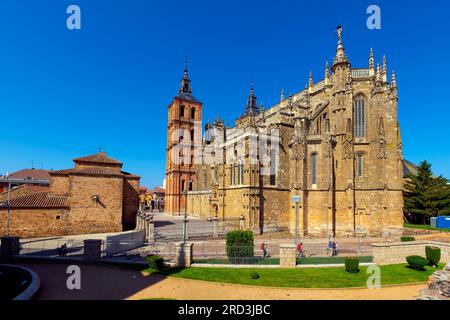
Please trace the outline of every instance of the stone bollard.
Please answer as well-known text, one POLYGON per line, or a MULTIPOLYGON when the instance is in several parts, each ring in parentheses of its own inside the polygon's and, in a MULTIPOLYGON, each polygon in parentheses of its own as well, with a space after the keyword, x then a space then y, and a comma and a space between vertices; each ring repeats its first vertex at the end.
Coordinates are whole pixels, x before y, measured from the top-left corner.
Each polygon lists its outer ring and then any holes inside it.
POLYGON ((283 268, 295 268, 296 266, 296 248, 295 244, 280 244, 280 267, 283 268))
POLYGON ((10 259, 14 256, 19 254, 21 249, 20 244, 19 237, 13 236, 4 236, 6 237, 1 237, 0 258, 6 259, 10 259))
POLYGON ((176 244, 176 266, 181 267, 190 267, 192 263, 193 259, 193 243, 183 242, 181 242, 176 244))
POLYGON ((245 220, 244 215, 241 215, 240 217, 239 226, 240 230, 244 230, 245 226, 245 220))
POLYGON ((98 239, 86 239, 88 240, 84 240, 84 254, 83 258, 84 262, 89 263, 95 263, 99 261, 101 257, 101 248, 102 240, 98 239))
POLYGON ((213 218, 213 236, 214 238, 218 238, 219 237, 218 230, 218 218, 217 216, 213 218))
POLYGON ((147 226, 146 235, 147 242, 154 242, 155 240, 155 232, 154 221, 151 219, 150 218, 147 222, 147 226))

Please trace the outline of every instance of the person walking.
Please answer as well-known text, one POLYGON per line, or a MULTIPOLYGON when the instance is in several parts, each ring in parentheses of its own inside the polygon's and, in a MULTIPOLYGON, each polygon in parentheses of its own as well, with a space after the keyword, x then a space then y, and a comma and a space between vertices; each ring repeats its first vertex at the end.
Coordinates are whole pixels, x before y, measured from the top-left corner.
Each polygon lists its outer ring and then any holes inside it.
POLYGON ((297 257, 304 257, 303 250, 303 244, 301 241, 297 246, 297 257))

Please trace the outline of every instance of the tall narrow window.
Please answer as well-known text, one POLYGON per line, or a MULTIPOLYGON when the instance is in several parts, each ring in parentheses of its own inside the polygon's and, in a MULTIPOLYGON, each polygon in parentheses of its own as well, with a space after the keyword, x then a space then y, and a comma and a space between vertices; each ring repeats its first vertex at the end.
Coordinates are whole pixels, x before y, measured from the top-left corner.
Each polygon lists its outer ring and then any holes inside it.
POLYGON ((182 180, 181 183, 181 191, 185 191, 185 180, 182 180))
POLYGON ((364 155, 361 154, 357 155, 357 174, 360 178, 362 176, 363 172, 363 156, 364 155))
POLYGON ((194 119, 195 117, 195 108, 192 108, 191 111, 191 119, 194 119))
POLYGON ((235 172, 235 167, 234 163, 231 164, 230 173, 230 185, 234 185, 235 183, 235 178, 234 180, 235 172))
POLYGON ((354 111, 355 113, 354 117, 355 127, 355 137, 364 137, 365 135, 365 106, 364 97, 360 96, 356 98, 355 103, 354 111))
POLYGON ((180 117, 184 117, 184 111, 185 109, 184 105, 180 105, 180 117))
POLYGON ((241 163, 241 167, 240 174, 241 175, 240 179, 240 183, 243 184, 244 184, 244 162, 242 159, 241 163))
POLYGON ((270 166, 270 177, 269 181, 271 186, 275 186, 276 184, 276 171, 277 167, 276 158, 276 152, 271 152, 270 159, 271 157, 270 166))
POLYGON ((311 182, 314 185, 318 184, 317 183, 317 154, 315 153, 314 152, 311 156, 311 173, 312 171, 311 182))
POLYGON ((191 179, 189 182, 189 191, 192 191, 193 189, 193 182, 191 179))

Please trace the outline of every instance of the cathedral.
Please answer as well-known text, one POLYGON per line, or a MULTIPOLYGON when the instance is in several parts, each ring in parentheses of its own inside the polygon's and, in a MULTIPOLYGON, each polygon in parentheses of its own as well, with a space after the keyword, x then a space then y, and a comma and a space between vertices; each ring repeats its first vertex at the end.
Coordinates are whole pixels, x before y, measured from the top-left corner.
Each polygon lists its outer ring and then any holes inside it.
POLYGON ((326 63, 323 79, 315 83, 310 73, 308 85, 301 91, 285 98, 282 90, 279 103, 267 109, 259 105, 252 85, 245 108, 232 127, 218 118, 212 123, 202 124, 202 103, 193 96, 186 66, 179 91, 168 108, 168 130, 166 168, 166 213, 174 215, 187 215, 208 218, 216 217, 220 220, 243 219, 245 227, 258 233, 283 230, 311 236, 352 236, 359 234, 378 236, 401 233, 403 223, 403 170, 402 145, 398 120, 398 99, 395 73, 388 79, 387 62, 385 56, 381 64, 375 65, 374 53, 370 50, 367 68, 353 68, 343 45, 342 28, 338 27, 336 53, 331 67, 326 63), (294 202, 294 196, 300 196, 300 203, 294 202))

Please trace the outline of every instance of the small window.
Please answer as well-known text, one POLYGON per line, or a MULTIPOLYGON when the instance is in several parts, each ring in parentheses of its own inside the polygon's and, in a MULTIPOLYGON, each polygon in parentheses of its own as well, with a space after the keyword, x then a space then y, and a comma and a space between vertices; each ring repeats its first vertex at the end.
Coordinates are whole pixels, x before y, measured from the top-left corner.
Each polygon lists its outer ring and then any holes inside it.
POLYGON ((189 191, 192 191, 193 189, 193 182, 191 179, 189 182, 189 191))
POLYGON ((181 183, 181 191, 185 191, 185 180, 182 180, 181 183))
POLYGON ((194 140, 194 130, 191 130, 190 132, 191 142, 195 141, 194 140))
POLYGON ((276 176, 275 174, 271 174, 270 177, 270 184, 271 186, 275 186, 276 184, 276 176))
POLYGON ((191 119, 194 119, 195 117, 195 108, 192 108, 191 111, 191 119))
POLYGON ((184 105, 181 105, 180 108, 180 117, 184 117, 184 113, 185 109, 184 105))
POLYGON ((357 174, 360 178, 362 176, 363 172, 363 156, 364 155, 361 154, 357 155, 357 174))
POLYGON ((56 220, 60 220, 61 216, 59 215, 57 215, 56 218, 56 220))

